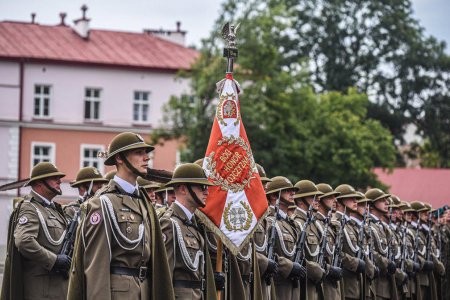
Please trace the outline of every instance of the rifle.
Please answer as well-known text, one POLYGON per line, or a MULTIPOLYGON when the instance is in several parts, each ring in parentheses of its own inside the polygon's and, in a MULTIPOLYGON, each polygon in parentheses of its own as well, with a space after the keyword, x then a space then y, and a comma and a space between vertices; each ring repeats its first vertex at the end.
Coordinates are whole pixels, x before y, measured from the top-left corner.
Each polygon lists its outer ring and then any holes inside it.
POLYGON ((428 226, 427 243, 426 249, 427 253, 426 260, 431 261, 431 253, 432 249, 431 248, 432 235, 431 222, 432 224, 431 215, 431 210, 428 214, 428 226))
MULTIPOLYGON (((388 251, 387 258, 392 261, 394 260, 393 257, 392 244, 393 236, 389 236, 388 243, 388 251)), ((389 231, 392 231, 391 227, 392 223, 392 207, 390 207, 389 210, 389 226, 388 224, 389 231)))
POLYGON ((419 239, 419 231, 421 224, 420 225, 420 220, 419 218, 417 225, 415 236, 415 241, 414 258, 414 263, 418 263, 418 257, 419 239))
POLYGON ((402 229, 402 246, 401 263, 400 267, 401 271, 406 272, 405 267, 407 253, 406 238, 407 233, 406 220, 405 223, 402 229))
MULTIPOLYGON (((268 245, 268 256, 267 254, 268 259, 273 260, 274 260, 274 250, 276 234, 276 230, 275 226, 277 221, 279 218, 279 209, 281 192, 280 190, 275 206, 275 216, 274 223, 272 224, 268 245)), ((267 285, 270 285, 273 274, 266 274, 264 277, 265 281, 267 285)))
POLYGON ((345 215, 346 217, 346 205, 344 209, 344 214, 341 220, 339 233, 338 234, 337 242, 336 242, 334 255, 332 261, 332 266, 336 267, 340 267, 341 261, 341 255, 343 247, 344 232, 344 228, 346 223, 345 215))
MULTIPOLYGON (((373 256, 374 248, 373 237, 372 228, 370 222, 371 224, 371 218, 369 218, 368 226, 369 236, 369 260, 374 261, 373 256)), ((370 206, 368 206, 367 211, 368 209, 367 213, 370 214, 370 206)))
POLYGON ((357 254, 357 258, 362 259, 362 258, 364 251, 364 241, 363 243, 364 238, 364 234, 365 226, 367 219, 367 210, 368 204, 366 204, 364 211, 363 220, 361 224, 359 229, 358 242, 359 249, 357 254))
POLYGON ((442 247, 441 232, 440 215, 438 210, 437 221, 437 230, 438 246, 439 256, 438 258, 441 262, 442 260, 442 247))
POLYGON ((331 209, 328 213, 327 217, 325 220, 325 225, 324 230, 322 235, 322 239, 320 247, 320 251, 318 259, 318 262, 321 267, 325 269, 324 260, 324 256, 328 239, 328 229, 331 218, 331 211, 332 213, 331 209))
MULTIPOLYGON (((64 236, 63 246, 60 252, 60 254, 69 255, 67 256, 72 257, 74 248, 74 244, 78 225, 78 220, 81 214, 81 208, 74 216, 71 220, 68 226, 68 228, 65 237, 64 236)), ((63 277, 67 279, 69 276, 69 274, 64 272, 63 277)))
MULTIPOLYGON (((313 215, 312 214, 313 205, 311 204, 308 209, 307 214, 307 219, 304 224, 303 227, 299 240, 296 245, 296 251, 295 249, 296 254, 295 257, 294 262, 299 263, 302 267, 305 259, 305 246, 307 233, 307 229, 310 224, 314 219, 313 215)), ((293 286, 296 287, 298 286, 298 282, 299 281, 295 280, 293 282, 293 286)), ((315 197, 314 199, 313 203, 315 201, 315 197)))

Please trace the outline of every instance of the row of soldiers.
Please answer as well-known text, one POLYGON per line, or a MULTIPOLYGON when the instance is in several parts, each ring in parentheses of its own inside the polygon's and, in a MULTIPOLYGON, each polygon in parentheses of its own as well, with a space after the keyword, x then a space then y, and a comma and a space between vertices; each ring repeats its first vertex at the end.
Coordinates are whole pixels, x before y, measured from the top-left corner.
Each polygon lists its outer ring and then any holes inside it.
POLYGON ((163 185, 145 180, 149 152, 154 149, 137 134, 128 132, 117 135, 112 141, 105 157, 105 165, 115 166, 117 170, 104 178, 97 169, 90 167, 81 169, 71 186, 79 190, 79 200, 62 207, 52 199, 61 193, 61 179, 65 176, 51 163, 40 163, 34 167, 28 184, 32 191, 18 203, 10 219, 7 254, 1 299, 218 299, 378 299, 450 299, 448 274, 445 270, 450 261, 450 211, 433 211, 430 205, 419 202, 408 203, 379 189, 370 189, 364 195, 345 183, 334 189, 327 184, 302 180, 293 185, 286 177, 278 176, 268 179, 262 167, 258 165, 259 176, 266 191, 269 209, 240 253, 234 255, 224 246, 222 251, 214 233, 197 218, 195 210, 205 206, 210 184, 201 166, 203 161, 180 165, 173 173, 172 180, 163 185))

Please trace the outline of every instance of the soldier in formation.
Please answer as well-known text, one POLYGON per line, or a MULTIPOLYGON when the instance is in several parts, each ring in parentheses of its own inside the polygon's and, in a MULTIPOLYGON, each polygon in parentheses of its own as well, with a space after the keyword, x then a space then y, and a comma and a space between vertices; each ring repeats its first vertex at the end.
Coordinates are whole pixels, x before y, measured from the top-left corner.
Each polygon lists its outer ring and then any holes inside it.
POLYGON ((80 170, 71 186, 78 189, 79 199, 63 207, 52 200, 61 194, 61 180, 65 175, 50 163, 39 163, 33 169, 27 186, 31 187, 30 194, 18 200, 10 220, 8 235, 8 248, 1 299, 217 299, 217 291, 221 294, 220 299, 284 299, 307 300, 369 299, 420 300, 450 299, 449 285, 450 247, 450 212, 448 206, 434 210, 428 203, 404 201, 379 189, 370 189, 363 194, 347 184, 342 184, 334 189, 326 183, 316 184, 308 180, 302 180, 293 185, 286 177, 278 176, 269 179, 261 165, 257 165, 259 177, 264 186, 269 207, 266 215, 259 223, 236 257, 223 245, 222 264, 217 265, 217 236, 196 216, 196 210, 204 206, 210 183, 202 168, 202 160, 180 166, 174 171, 171 181, 164 185, 146 180, 148 153, 154 149, 138 135, 129 132, 120 134, 113 139, 105 156, 105 165, 116 167, 103 178, 97 168, 87 167, 80 170), (77 236, 71 234, 73 220, 78 224, 77 236))

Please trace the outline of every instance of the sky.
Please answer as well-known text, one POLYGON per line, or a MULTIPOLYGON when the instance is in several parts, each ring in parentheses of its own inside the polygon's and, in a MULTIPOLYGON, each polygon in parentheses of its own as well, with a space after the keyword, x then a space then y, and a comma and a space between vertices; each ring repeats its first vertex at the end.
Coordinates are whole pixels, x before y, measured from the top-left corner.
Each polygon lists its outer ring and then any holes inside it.
MULTIPOLYGON (((193 45, 200 46, 201 39, 207 37, 214 23, 218 16, 222 1, 216 0, 165 0, 161 1, 149 0, 0 0, 0 20, 30 21, 32 12, 36 13, 36 21, 41 24, 50 25, 59 23, 59 12, 67 12, 66 24, 72 24, 74 19, 81 17, 80 7, 84 4, 88 5, 87 17, 91 19, 91 28, 140 32, 144 29, 158 29, 175 30, 177 21, 181 21, 181 29, 187 31, 187 45, 193 45)), ((440 40, 447 41, 447 53, 450 53, 449 47, 450 43, 450 19, 448 15, 450 4, 450 0, 412 0, 415 17, 419 20, 421 26, 425 28, 427 35, 431 34, 440 40)))

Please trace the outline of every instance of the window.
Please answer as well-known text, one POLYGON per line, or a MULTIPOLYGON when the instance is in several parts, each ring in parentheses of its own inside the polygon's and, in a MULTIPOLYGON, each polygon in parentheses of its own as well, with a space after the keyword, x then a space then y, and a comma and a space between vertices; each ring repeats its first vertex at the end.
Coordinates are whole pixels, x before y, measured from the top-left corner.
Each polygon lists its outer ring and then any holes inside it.
POLYGON ((103 173, 103 161, 102 159, 98 157, 99 152, 105 151, 104 150, 104 146, 102 145, 88 145, 82 144, 80 153, 81 151, 80 167, 88 167, 88 166, 97 168, 101 172, 103 173))
POLYGON ((52 143, 32 142, 31 149, 31 168, 33 167, 40 162, 49 162, 54 163, 55 159, 55 145, 56 144, 52 143))
POLYGON ((50 106, 51 86, 49 85, 35 85, 34 94, 34 116, 37 117, 42 118, 46 118, 50 117, 50 106))
POLYGON ((133 120, 137 122, 141 122, 144 123, 148 122, 148 118, 149 98, 149 92, 137 91, 134 92, 133 114, 133 120))
POLYGON ((85 120, 87 120, 94 121, 99 120, 100 101, 100 97, 101 89, 93 88, 86 88, 85 93, 85 111, 84 116, 85 120))

